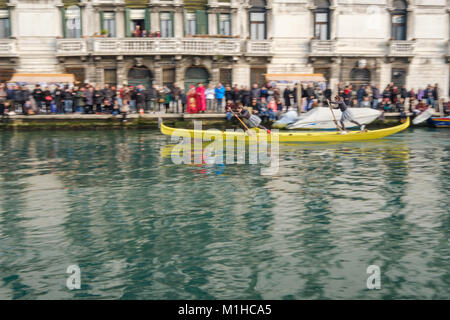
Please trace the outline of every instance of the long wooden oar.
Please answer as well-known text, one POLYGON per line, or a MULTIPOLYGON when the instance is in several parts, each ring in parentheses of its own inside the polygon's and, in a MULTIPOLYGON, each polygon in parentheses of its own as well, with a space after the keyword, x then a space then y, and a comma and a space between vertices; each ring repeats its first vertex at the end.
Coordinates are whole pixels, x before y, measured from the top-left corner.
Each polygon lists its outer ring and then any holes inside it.
POLYGON ((327 98, 327 102, 329 107, 334 119, 334 121, 339 131, 342 131, 342 129, 338 124, 337 120, 333 111, 333 108, 332 108, 330 103, 328 99, 327 98))
POLYGON ((248 134, 250 135, 254 135, 253 134, 244 122, 235 114, 231 108, 230 109, 230 110, 233 114, 241 123, 245 128, 246 129, 248 134))

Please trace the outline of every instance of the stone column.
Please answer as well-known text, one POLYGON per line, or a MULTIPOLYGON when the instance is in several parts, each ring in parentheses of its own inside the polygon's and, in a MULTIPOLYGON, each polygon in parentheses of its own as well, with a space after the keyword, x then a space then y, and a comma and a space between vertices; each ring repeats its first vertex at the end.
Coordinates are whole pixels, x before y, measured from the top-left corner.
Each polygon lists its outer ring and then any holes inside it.
POLYGON ((214 63, 213 64, 211 68, 211 81, 213 84, 217 84, 219 82, 220 76, 220 70, 219 66, 214 63))
POLYGON ((385 60, 379 59, 377 65, 377 71, 379 72, 380 80, 380 90, 384 89, 389 83, 391 81, 392 75, 392 63, 391 58, 386 58, 385 60))
POLYGON ((415 38, 415 8, 413 5, 409 5, 407 9, 407 26, 406 24, 407 32, 406 39, 409 40, 415 38))
POLYGON ((236 83, 240 85, 243 85, 250 86, 250 66, 244 61, 238 61, 234 66, 232 70, 232 74, 233 84, 236 83))
POLYGON ((342 59, 338 57, 334 58, 332 58, 331 70, 329 82, 329 85, 333 92, 333 94, 337 94, 338 92, 338 84, 340 81, 342 59))
POLYGON ((179 55, 177 58, 176 56, 175 69, 175 80, 180 88, 184 88, 184 66, 182 58, 179 55))
POLYGON ((182 8, 179 8, 179 10, 177 9, 174 14, 174 36, 177 38, 182 38, 184 35, 184 21, 183 12, 182 8))
POLYGON ((116 25, 116 37, 120 38, 124 38, 125 36, 125 15, 124 8, 117 8, 115 13, 116 25))
POLYGON ((125 83, 127 82, 126 76, 125 73, 125 64, 123 58, 123 56, 119 56, 117 57, 116 74, 117 82, 117 86, 120 87, 125 83))
POLYGON ((96 78, 95 71, 96 70, 95 65, 93 61, 92 57, 91 57, 88 62, 85 63, 85 82, 93 84, 92 83, 96 82, 96 78))
POLYGON ((234 36, 239 34, 242 39, 246 39, 249 37, 248 20, 248 13, 247 9, 242 6, 240 6, 234 14, 233 12, 232 21, 232 31, 232 35, 234 36))

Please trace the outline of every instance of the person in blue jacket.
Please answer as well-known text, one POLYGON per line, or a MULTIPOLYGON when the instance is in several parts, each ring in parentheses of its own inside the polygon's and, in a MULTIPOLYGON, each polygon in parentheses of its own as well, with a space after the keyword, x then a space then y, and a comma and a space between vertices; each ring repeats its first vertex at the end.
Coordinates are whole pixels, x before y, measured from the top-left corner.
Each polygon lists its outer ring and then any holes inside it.
POLYGON ((220 83, 219 82, 215 88, 215 96, 217 103, 217 111, 221 111, 222 109, 222 102, 225 94, 225 90, 224 86, 220 83))

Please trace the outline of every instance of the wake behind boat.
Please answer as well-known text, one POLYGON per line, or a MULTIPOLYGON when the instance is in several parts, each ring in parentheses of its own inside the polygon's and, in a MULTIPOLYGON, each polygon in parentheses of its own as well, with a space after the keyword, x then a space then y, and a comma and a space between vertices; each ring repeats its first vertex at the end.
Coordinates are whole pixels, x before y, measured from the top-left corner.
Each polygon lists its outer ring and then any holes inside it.
MULTIPOLYGON (((273 124, 272 128, 301 129, 332 130, 336 130, 336 125, 334 122, 333 116, 329 108, 321 107, 317 107, 300 116, 299 117, 295 111, 289 111, 284 117, 273 124)), ((354 119, 358 122, 366 125, 374 121, 381 115, 381 111, 370 108, 352 108, 350 109, 354 119)), ((334 109, 333 111, 336 118, 339 119, 342 113, 339 109, 334 109)), ((344 123, 346 127, 350 128, 355 125, 349 121, 345 121, 344 123)))
POLYGON ((254 129, 249 130, 253 132, 250 135, 242 131, 235 131, 205 130, 177 129, 169 127, 160 122, 160 129, 163 134, 180 137, 186 137, 208 141, 212 139, 217 139, 220 137, 224 140, 244 140, 248 142, 269 141, 276 139, 280 142, 336 142, 351 141, 370 140, 383 138, 404 130, 408 128, 410 124, 409 116, 406 122, 400 125, 386 129, 362 131, 351 131, 345 134, 336 131, 332 132, 325 131, 319 132, 282 132, 267 134, 264 130, 254 129))

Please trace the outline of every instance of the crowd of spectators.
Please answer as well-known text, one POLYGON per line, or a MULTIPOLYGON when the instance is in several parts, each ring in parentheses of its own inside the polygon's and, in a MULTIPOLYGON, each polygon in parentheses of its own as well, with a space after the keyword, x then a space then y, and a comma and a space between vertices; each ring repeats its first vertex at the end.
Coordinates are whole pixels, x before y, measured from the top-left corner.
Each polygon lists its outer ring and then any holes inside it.
MULTIPOLYGON (((264 119, 273 120, 279 118, 282 113, 292 108, 297 109, 297 102, 298 96, 296 86, 288 86, 281 88, 274 84, 266 84, 261 86, 255 83, 251 87, 218 83, 205 85, 199 82, 196 86, 192 85, 186 92, 176 84, 159 86, 154 85, 147 89, 144 85, 130 86, 124 85, 119 88, 107 84, 102 87, 89 84, 85 84, 73 87, 56 85, 53 90, 48 87, 37 85, 32 89, 15 84, 3 83, 0 86, 0 114, 7 112, 21 113, 25 115, 44 113, 62 114, 67 113, 105 114, 164 112, 183 113, 202 113, 206 112, 219 113, 227 112, 227 119, 232 117, 232 111, 240 105, 247 107, 264 119)), ((302 86, 302 111, 308 111, 315 107, 322 106, 327 106, 327 100, 332 100, 335 94, 341 96, 346 104, 351 107, 364 107, 378 109, 385 112, 412 112, 416 110, 422 111, 429 107, 437 107, 439 100, 439 85, 430 85, 423 89, 408 89, 404 86, 398 87, 391 83, 382 90, 376 85, 362 85, 358 86, 338 84, 338 92, 333 93, 326 84, 309 84, 302 86)), ((449 104, 443 106, 445 114, 450 111, 449 104)))

